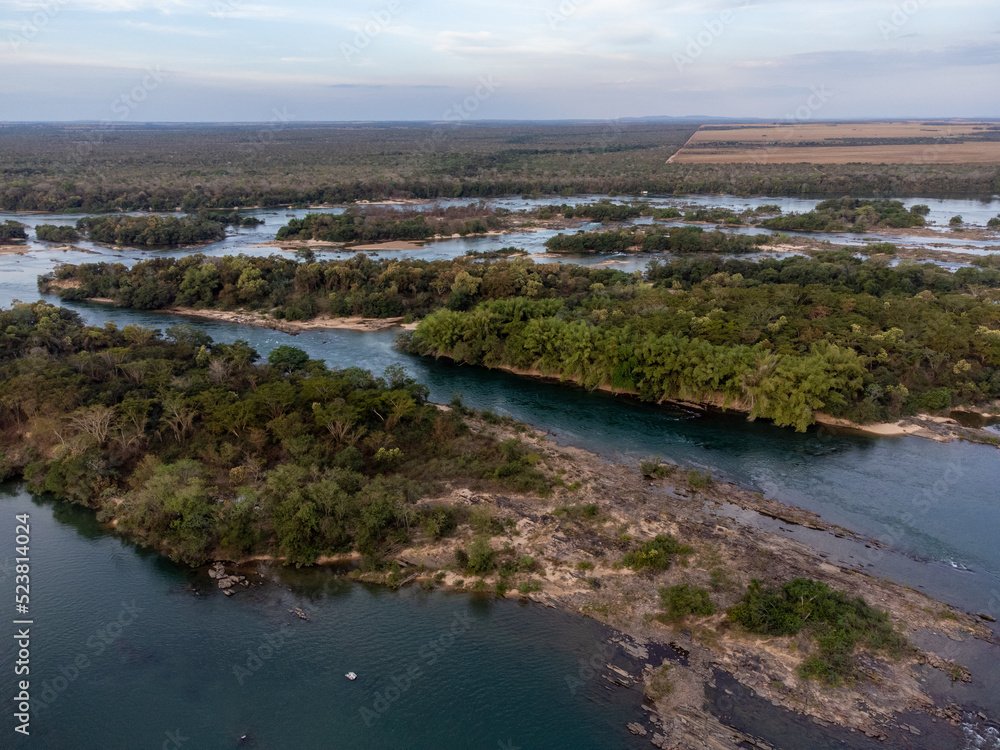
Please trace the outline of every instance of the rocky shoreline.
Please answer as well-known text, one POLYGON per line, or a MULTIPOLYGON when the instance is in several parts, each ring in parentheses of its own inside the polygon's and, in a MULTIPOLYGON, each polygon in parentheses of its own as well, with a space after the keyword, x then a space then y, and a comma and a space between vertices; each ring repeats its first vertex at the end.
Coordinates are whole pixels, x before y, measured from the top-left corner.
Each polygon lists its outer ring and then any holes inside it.
MULTIPOLYGON (((793 539, 756 528, 748 520, 757 513, 873 546, 877 543, 825 522, 820 517, 723 483, 702 483, 679 469, 663 480, 650 481, 632 467, 610 464, 584 450, 556 445, 541 432, 522 433, 472 420, 473 428, 518 437, 541 455, 544 467, 564 482, 553 498, 517 497, 475 492, 459 487, 419 504, 463 506, 493 515, 502 530, 491 535, 490 545, 536 561, 536 571, 513 580, 522 589, 499 592, 597 619, 611 628, 609 641, 633 660, 631 669, 611 664, 607 652, 596 655, 590 668, 611 687, 644 687, 646 720, 634 722, 629 729, 657 747, 673 750, 765 748, 780 746, 742 730, 727 713, 727 706, 748 701, 780 717, 802 717, 806 729, 845 741, 848 747, 913 747, 911 740, 928 732, 959 742, 962 710, 930 695, 919 678, 920 669, 937 669, 958 680, 975 680, 975 674, 941 654, 921 650, 898 662, 865 656, 862 661, 869 678, 838 689, 799 677, 797 669, 810 646, 798 637, 766 638, 749 634, 726 620, 725 609, 736 602, 751 577, 771 582, 803 577, 817 579, 888 612, 894 624, 907 635, 927 631, 954 640, 976 639, 994 644, 987 617, 963 613, 909 588, 828 563, 818 552, 793 539), (667 532, 695 550, 686 563, 657 574, 635 573, 619 564, 630 545, 667 532), (711 586, 719 614, 670 622, 660 616, 657 588, 682 582, 711 586), (596 506, 594 515, 584 519, 565 509, 596 506), (747 519, 721 514, 723 506, 738 506, 747 519), (669 690, 652 689, 666 674, 669 690)), ((349 573, 353 579, 395 586, 411 583, 429 588, 495 592, 498 580, 494 573, 476 582, 455 566, 455 552, 471 542, 474 530, 462 526, 454 536, 436 541, 415 532, 412 543, 391 555, 398 564, 396 573, 349 573)))

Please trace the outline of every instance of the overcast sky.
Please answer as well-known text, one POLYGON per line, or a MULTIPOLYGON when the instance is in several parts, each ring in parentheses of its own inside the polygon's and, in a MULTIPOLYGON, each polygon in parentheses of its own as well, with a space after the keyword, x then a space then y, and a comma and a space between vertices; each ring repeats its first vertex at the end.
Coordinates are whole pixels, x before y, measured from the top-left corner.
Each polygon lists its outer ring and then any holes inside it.
POLYGON ((704 115, 777 118, 804 116, 817 119, 880 117, 1000 117, 1000 2, 996 0, 563 0, 388 0, 340 2, 299 0, 0 0, 0 120, 247 121, 615 118, 654 115, 704 115))

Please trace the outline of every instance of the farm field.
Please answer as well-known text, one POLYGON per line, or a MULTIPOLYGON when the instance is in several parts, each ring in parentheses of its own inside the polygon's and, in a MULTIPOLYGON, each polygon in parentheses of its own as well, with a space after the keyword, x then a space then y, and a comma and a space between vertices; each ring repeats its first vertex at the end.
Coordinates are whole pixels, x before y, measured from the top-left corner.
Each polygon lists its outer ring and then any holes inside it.
POLYGON ((909 121, 905 122, 848 122, 715 126, 703 125, 669 162, 682 164, 765 163, 773 164, 790 163, 840 164, 865 163, 912 163, 917 164, 1000 163, 1000 123, 968 121, 909 121))

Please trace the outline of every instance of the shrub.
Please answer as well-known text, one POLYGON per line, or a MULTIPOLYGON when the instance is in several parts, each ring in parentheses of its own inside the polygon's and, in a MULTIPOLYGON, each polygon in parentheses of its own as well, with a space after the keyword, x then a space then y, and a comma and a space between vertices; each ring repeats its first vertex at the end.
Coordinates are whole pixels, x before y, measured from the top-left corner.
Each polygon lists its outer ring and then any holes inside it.
POLYGON ((675 471, 675 467, 662 463, 658 456, 656 459, 644 460, 640 462, 640 471, 643 476, 650 479, 661 479, 670 476, 675 471))
POLYGON ((667 570, 670 566, 674 555, 683 554, 689 554, 693 552, 693 548, 680 544, 672 535, 658 535, 652 540, 646 542, 641 547, 626 554, 622 561, 624 565, 638 571, 647 568, 655 570, 667 570))
POLYGON ((859 677, 854 651, 860 644, 897 658, 910 647, 906 638, 895 630, 884 611, 876 610, 860 598, 852 599, 820 582, 799 578, 784 584, 780 590, 765 589, 759 580, 752 581, 741 603, 728 610, 729 618, 755 633, 774 636, 794 635, 806 628, 816 643, 817 652, 809 657, 800 668, 800 675, 834 685, 859 677))
POLYGON ((670 665, 664 665, 659 669, 651 673, 644 686, 644 694, 654 702, 672 693, 674 689, 673 683, 669 676, 670 665))
POLYGON ((659 592, 661 603, 671 618, 678 619, 692 614, 698 616, 709 616, 715 614, 715 608, 710 599, 709 591, 686 583, 668 587, 661 588, 659 592))
POLYGON ((688 483, 691 487, 700 489, 710 487, 713 483, 714 480, 710 471, 703 471, 693 470, 688 473, 688 483))
POLYGON ((480 575, 487 573, 493 569, 495 565, 495 550, 491 547, 487 538, 483 536, 478 536, 472 543, 468 551, 467 556, 466 573, 480 575))
POLYGON ((541 582, 536 579, 532 579, 522 583, 518 587, 518 592, 523 595, 525 595, 529 593, 541 591, 542 587, 541 582))

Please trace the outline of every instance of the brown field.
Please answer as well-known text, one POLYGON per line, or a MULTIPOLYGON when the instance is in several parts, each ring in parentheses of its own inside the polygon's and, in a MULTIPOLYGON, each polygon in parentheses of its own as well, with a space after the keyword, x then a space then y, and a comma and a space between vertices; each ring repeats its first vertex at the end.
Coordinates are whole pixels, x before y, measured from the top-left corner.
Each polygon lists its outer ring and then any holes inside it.
POLYGON ((1000 140, 976 140, 999 128, 997 122, 941 121, 937 122, 817 123, 761 125, 703 126, 670 161, 676 163, 801 163, 831 164, 868 163, 1000 163, 1000 140))

